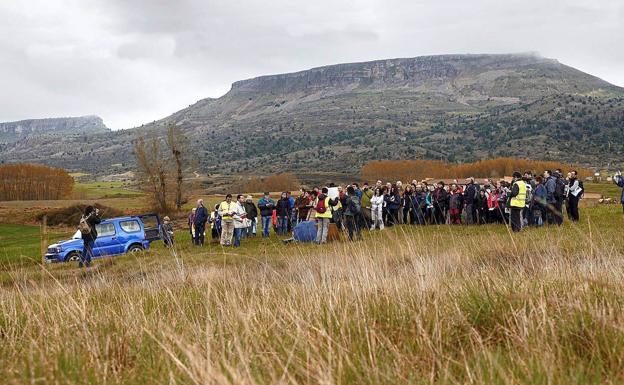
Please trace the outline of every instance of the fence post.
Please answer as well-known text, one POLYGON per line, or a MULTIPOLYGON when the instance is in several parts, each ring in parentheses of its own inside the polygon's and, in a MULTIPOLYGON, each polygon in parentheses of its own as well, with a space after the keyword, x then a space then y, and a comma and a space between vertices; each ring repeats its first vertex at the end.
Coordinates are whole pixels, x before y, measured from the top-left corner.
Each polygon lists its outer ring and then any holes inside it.
POLYGON ((42 262, 45 263, 45 254, 47 251, 48 244, 47 231, 47 215, 44 215, 42 219, 41 228, 41 250, 42 262))

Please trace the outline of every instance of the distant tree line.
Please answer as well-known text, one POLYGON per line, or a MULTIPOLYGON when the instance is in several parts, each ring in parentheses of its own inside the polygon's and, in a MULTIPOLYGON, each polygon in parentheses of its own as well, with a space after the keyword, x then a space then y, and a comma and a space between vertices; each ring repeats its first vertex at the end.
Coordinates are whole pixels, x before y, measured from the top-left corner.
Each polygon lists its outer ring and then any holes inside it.
POLYGON ((403 160, 373 161, 364 165, 361 170, 361 174, 364 180, 393 180, 410 181, 414 179, 420 180, 426 178, 465 178, 469 177, 496 178, 512 175, 513 171, 531 171, 538 173, 548 170, 560 169, 566 171, 576 169, 581 177, 590 176, 594 173, 590 170, 556 162, 509 158, 504 157, 461 164, 449 163, 438 160, 403 160))
POLYGON ((234 184, 234 191, 245 192, 263 192, 267 191, 272 192, 293 191, 298 189, 301 185, 300 181, 294 173, 286 172, 262 177, 252 177, 248 179, 239 180, 238 182, 234 184))
POLYGON ((0 166, 0 201, 23 200, 56 200, 66 198, 71 195, 74 185, 74 179, 63 169, 34 164, 9 164, 0 166))

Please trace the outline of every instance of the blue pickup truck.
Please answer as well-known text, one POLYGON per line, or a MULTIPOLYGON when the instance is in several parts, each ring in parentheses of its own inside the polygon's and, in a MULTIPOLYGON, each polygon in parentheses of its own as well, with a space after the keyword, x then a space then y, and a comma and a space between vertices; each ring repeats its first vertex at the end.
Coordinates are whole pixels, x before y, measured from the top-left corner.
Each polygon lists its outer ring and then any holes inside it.
MULTIPOLYGON (((96 227, 98 235, 93 250, 94 258, 124 254, 130 252, 138 252, 149 248, 152 242, 161 239, 160 232, 160 221, 158 215, 154 214, 146 214, 148 215, 122 217, 103 220, 96 227)), ((79 260, 83 250, 83 243, 80 232, 78 230, 70 240, 62 241, 49 246, 47 252, 44 257, 46 262, 66 262, 79 260)))

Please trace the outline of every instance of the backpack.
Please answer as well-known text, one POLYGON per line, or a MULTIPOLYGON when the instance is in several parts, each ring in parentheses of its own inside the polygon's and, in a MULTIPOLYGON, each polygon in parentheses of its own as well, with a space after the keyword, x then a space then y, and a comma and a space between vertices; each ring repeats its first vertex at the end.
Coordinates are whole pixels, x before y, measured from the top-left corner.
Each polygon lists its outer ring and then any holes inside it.
POLYGON ((358 196, 351 196, 350 199, 349 206, 350 204, 350 211, 355 215, 359 215, 361 212, 361 205, 360 200, 356 197, 358 196))
POLYGON ((557 178, 555 182, 556 182, 555 190, 554 192, 554 196, 556 199, 560 199, 564 197, 565 195, 565 189, 566 185, 563 179, 564 178, 557 178))
POLYGON ((315 208, 316 212, 320 214, 324 214, 327 210, 325 203, 326 196, 322 194, 321 194, 318 199, 318 202, 315 208))
POLYGON ((83 234, 90 234, 92 229, 91 230, 91 226, 88 222, 88 218, 92 215, 90 214, 86 217, 83 215, 80 220, 78 228, 82 235, 83 234))

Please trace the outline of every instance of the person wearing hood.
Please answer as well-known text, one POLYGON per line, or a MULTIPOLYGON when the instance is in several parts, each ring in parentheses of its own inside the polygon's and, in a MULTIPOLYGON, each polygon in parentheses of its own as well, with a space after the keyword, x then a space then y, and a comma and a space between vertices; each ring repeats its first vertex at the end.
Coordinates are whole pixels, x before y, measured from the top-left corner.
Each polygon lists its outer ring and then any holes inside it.
POLYGON ((81 237, 83 241, 83 251, 80 256, 79 267, 82 268, 84 262, 87 268, 90 267, 93 254, 93 248, 98 235, 96 225, 102 222, 99 211, 100 210, 90 205, 85 208, 84 213, 80 221, 79 229, 81 233, 81 237))

